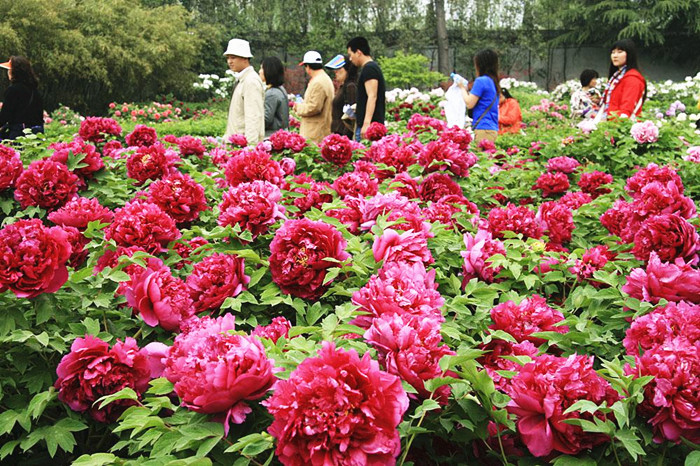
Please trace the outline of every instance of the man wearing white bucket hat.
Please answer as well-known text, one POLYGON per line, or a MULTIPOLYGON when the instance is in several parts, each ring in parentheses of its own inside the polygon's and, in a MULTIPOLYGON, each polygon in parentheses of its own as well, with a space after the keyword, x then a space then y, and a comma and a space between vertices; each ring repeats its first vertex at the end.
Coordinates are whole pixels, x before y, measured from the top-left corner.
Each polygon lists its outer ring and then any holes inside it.
POLYGON ((264 86, 260 77, 250 64, 251 53, 249 42, 241 39, 231 39, 224 54, 229 67, 234 73, 236 80, 233 90, 229 111, 227 125, 224 139, 228 139, 232 134, 244 134, 249 145, 255 145, 264 138, 265 123, 264 118, 264 86))
POLYGON ((294 109, 301 118, 300 134, 306 138, 318 144, 331 133, 332 111, 332 102, 335 90, 332 81, 323 69, 323 59, 318 51, 307 51, 300 65, 305 67, 306 73, 311 77, 304 95, 303 103, 296 103, 294 109))

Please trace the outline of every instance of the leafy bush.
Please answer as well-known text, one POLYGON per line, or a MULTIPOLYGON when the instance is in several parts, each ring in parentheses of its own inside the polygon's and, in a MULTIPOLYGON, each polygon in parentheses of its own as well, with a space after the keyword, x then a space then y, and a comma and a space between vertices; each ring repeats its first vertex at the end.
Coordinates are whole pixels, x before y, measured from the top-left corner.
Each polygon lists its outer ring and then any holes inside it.
POLYGON ((447 79, 447 77, 438 72, 432 71, 428 69, 428 58, 423 55, 415 54, 408 54, 398 51, 394 57, 382 57, 378 59, 380 65, 386 82, 387 90, 394 88, 408 88, 412 87, 423 88, 429 88, 447 79))

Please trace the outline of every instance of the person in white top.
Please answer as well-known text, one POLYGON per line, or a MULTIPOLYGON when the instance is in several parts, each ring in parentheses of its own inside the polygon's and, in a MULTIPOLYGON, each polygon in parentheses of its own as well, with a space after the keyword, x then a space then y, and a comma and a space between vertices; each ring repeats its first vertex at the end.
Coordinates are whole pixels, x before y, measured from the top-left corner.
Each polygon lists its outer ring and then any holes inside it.
POLYGON ((232 134, 243 134, 246 138, 249 145, 255 145, 264 139, 265 126, 264 101, 265 89, 261 78, 251 65, 250 60, 253 56, 250 50, 249 42, 241 39, 233 39, 229 41, 227 49, 224 53, 229 67, 234 73, 236 80, 233 90, 229 111, 227 125, 224 139, 228 139, 232 134))

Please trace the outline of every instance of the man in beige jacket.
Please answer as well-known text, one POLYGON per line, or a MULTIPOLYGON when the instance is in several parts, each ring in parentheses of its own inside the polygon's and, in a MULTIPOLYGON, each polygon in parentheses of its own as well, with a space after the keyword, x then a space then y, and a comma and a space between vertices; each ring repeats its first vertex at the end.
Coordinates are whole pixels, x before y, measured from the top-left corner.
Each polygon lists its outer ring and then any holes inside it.
POLYGON ((305 66, 306 73, 311 77, 304 96, 303 103, 296 103, 294 109, 301 118, 300 133, 305 138, 318 144, 330 133, 332 118, 332 102, 335 90, 331 79, 323 69, 323 62, 320 54, 315 51, 310 51, 305 54, 301 65, 305 66))
POLYGON ((229 41, 225 54, 229 68, 233 71, 236 78, 229 110, 227 125, 224 139, 228 139, 232 134, 244 134, 249 145, 256 145, 263 140, 265 127, 264 116, 264 86, 260 77, 250 64, 251 53, 249 42, 241 39, 233 39, 229 41))

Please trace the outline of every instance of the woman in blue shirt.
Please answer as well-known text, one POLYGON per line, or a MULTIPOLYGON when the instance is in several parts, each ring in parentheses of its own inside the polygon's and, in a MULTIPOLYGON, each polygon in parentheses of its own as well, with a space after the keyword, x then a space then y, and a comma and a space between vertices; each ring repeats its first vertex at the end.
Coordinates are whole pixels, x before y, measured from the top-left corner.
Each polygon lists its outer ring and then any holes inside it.
POLYGON ((470 93, 464 83, 457 83, 461 89, 464 100, 468 108, 473 110, 473 121, 472 125, 475 135, 474 142, 478 145, 481 140, 487 139, 493 142, 497 138, 499 128, 498 124, 499 114, 498 96, 500 95, 500 88, 498 74, 498 54, 491 49, 485 49, 478 52, 474 57, 474 61, 477 77, 474 82, 470 93))

